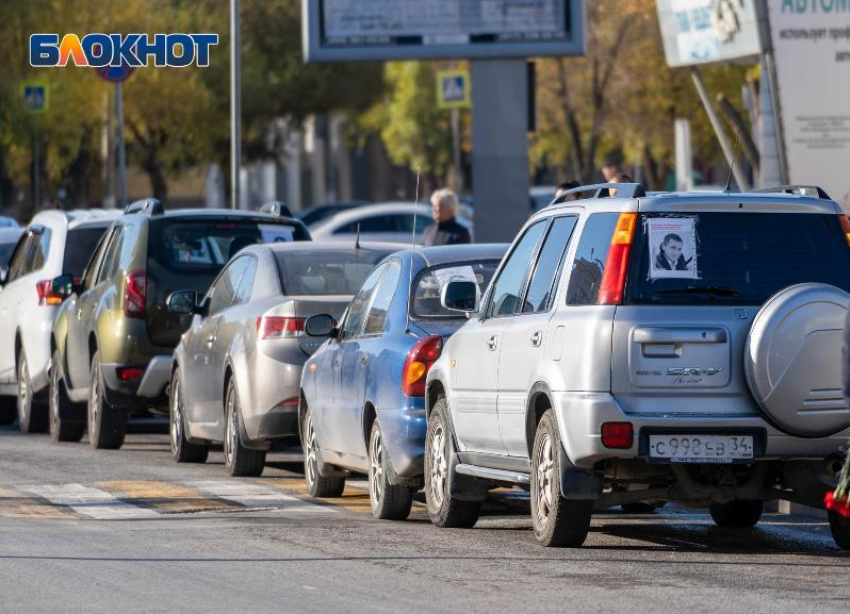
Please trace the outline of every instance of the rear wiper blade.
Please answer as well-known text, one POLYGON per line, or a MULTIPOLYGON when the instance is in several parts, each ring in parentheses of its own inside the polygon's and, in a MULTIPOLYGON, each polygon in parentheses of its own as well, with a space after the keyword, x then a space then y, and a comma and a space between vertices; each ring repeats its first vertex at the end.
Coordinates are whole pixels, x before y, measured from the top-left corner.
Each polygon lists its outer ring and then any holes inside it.
POLYGON ((712 296, 735 297, 740 296, 740 291, 734 288, 726 286, 708 285, 689 285, 680 287, 668 288, 655 291, 655 294, 669 295, 682 294, 707 294, 712 296))

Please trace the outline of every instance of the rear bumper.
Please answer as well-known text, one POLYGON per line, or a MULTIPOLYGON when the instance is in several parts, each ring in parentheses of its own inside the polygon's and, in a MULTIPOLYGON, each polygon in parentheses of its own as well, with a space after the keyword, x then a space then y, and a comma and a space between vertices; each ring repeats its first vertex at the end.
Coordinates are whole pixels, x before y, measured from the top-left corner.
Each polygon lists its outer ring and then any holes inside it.
POLYGON ((236 364, 236 373, 240 396, 245 433, 250 441, 258 442, 297 435, 298 405, 284 405, 285 401, 299 398, 301 374, 306 357, 297 346, 287 343, 287 347, 277 347, 278 355, 272 355, 262 352, 254 352, 243 368, 236 364))
POLYGON ((384 444, 388 452, 393 469, 396 474, 404 478, 416 478, 424 475, 424 460, 427 423, 424 397, 406 398, 406 404, 399 409, 385 410, 377 409, 377 416, 383 434, 384 444))
POLYGON ((700 416, 628 414, 623 411, 614 396, 604 393, 561 393, 552 394, 562 442, 568 457, 576 467, 592 469, 597 462, 610 459, 640 458, 639 446, 642 431, 680 429, 688 431, 703 429, 707 431, 723 430, 749 432, 759 431, 765 433, 763 459, 821 459, 837 452, 847 441, 848 430, 831 436, 819 438, 800 438, 781 432, 758 415, 736 416, 700 416), (603 446, 601 439, 601 425, 606 422, 630 422, 633 426, 635 438, 632 447, 627 449, 610 449, 603 446))
POLYGON ((122 381, 118 375, 118 370, 124 368, 138 366, 121 364, 102 364, 101 369, 105 386, 104 392, 106 399, 111 405, 124 408, 134 409, 140 406, 158 404, 166 400, 165 389, 170 380, 172 359, 171 355, 160 355, 151 359, 141 379, 133 381, 122 381))

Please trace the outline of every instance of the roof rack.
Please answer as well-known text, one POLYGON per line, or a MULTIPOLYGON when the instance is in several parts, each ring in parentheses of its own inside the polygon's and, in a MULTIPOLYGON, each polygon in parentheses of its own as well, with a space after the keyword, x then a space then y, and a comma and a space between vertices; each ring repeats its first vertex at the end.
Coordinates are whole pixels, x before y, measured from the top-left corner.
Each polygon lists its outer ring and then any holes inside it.
POLYGON ((281 201, 273 200, 262 205, 258 210, 261 213, 265 213, 282 217, 294 217, 291 211, 287 205, 281 201))
POLYGON ((129 204, 125 209, 124 214, 142 214, 150 216, 164 214, 164 208, 160 201, 154 198, 145 199, 139 200, 129 204))
POLYGON ((553 204, 559 204, 565 202, 567 195, 580 194, 591 192, 595 193, 588 198, 597 198, 610 197, 612 189, 616 190, 617 198, 638 198, 646 196, 645 185, 638 183, 602 183, 582 186, 568 190, 555 200, 553 204))
POLYGON ((814 196, 820 199, 831 200, 828 194, 820 187, 813 185, 787 184, 752 190, 751 193, 781 193, 794 195, 795 194, 803 196, 814 196))

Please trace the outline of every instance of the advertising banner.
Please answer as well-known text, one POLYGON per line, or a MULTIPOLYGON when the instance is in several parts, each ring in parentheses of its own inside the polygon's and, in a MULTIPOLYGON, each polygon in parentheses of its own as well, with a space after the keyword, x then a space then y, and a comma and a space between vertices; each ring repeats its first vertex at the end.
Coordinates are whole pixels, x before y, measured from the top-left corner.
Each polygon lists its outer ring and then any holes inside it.
POLYGON ((761 29, 755 4, 756 0, 658 0, 657 5, 667 64, 673 67, 678 67, 735 60, 757 56, 762 50, 760 33, 761 29))
POLYGON ((850 47, 850 0, 768 0, 770 28, 775 60, 780 107, 789 176, 791 183, 820 185, 834 199, 842 201, 846 208, 850 203, 850 174, 847 169, 850 158, 850 47))

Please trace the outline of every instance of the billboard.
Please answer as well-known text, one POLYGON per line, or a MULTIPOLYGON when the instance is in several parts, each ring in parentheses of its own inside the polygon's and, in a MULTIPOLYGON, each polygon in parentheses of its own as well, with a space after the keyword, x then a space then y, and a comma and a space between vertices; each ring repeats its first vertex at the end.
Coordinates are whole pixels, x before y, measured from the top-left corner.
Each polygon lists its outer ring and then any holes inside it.
POLYGON ((756 7, 756 0, 658 0, 657 5, 667 64, 673 67, 678 67, 750 58, 756 56, 762 51, 761 38, 764 27, 756 7))
POLYGON ((802 0, 768 0, 770 28, 775 62, 779 103, 790 182, 820 185, 832 198, 842 201, 846 208, 850 203, 850 175, 846 172, 850 157, 850 113, 847 109, 847 102, 850 98, 850 1, 817 2, 802 0))
POLYGON ((584 27, 584 0, 303 0, 304 53, 307 62, 336 61, 386 61, 416 59, 501 58, 583 54, 585 46, 584 27))

